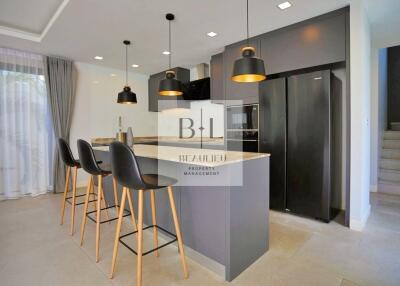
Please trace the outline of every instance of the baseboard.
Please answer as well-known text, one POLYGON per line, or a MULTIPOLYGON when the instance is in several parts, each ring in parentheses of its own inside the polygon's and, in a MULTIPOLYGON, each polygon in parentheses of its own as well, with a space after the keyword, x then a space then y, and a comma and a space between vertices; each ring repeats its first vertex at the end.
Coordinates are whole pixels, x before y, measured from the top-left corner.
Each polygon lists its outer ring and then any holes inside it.
POLYGON ((378 192, 378 186, 376 185, 371 185, 370 188, 370 192, 378 192))
POLYGON ((370 214, 371 210, 371 205, 369 205, 366 213, 362 219, 360 220, 350 219, 350 229, 357 231, 362 231, 364 228, 366 224, 370 214))

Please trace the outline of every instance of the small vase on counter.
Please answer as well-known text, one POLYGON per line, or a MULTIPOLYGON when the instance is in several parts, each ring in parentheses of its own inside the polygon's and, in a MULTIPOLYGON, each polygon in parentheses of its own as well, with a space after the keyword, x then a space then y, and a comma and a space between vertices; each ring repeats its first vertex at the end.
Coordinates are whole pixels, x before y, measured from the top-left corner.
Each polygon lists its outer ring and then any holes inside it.
POLYGON ((131 127, 128 127, 127 132, 127 142, 126 142, 129 147, 133 147, 134 143, 134 139, 132 129, 131 127))

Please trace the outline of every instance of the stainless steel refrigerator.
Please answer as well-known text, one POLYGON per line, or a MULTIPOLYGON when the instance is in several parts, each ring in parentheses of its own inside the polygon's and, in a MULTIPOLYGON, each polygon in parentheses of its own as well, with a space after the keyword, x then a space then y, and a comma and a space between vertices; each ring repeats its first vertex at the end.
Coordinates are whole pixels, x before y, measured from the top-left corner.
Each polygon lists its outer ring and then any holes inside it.
POLYGON ((329 70, 320 71, 269 80, 260 83, 260 151, 271 153, 271 163, 270 208, 289 212, 328 221, 334 216, 340 202, 341 177, 340 165, 341 155, 341 82, 329 70))

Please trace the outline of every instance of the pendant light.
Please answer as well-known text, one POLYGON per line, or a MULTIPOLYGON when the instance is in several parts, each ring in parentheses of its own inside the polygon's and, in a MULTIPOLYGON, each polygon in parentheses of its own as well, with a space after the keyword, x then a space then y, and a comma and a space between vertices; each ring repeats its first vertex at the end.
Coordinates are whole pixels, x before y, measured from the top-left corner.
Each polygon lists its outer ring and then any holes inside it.
POLYGON ((171 59, 172 55, 171 44, 171 21, 175 19, 174 15, 170 13, 166 14, 166 16, 167 21, 168 19, 169 27, 169 70, 166 71, 166 78, 160 81, 159 88, 159 95, 164 96, 180 96, 183 94, 182 89, 182 84, 179 80, 175 79, 175 73, 171 68, 171 59))
POLYGON ((125 87, 124 87, 122 92, 118 93, 118 96, 117 103, 124 104, 136 104, 137 102, 136 94, 132 92, 130 87, 128 85, 128 46, 130 45, 130 41, 128 40, 124 40, 123 43, 125 45, 126 49, 126 59, 125 57, 126 63, 126 82, 125 87))
POLYGON ((255 48, 249 45, 249 15, 248 17, 249 11, 249 0, 245 0, 247 1, 247 37, 246 46, 242 50, 242 58, 236 60, 234 64, 232 78, 233 81, 242 83, 245 82, 258 82, 266 79, 264 63, 262 59, 255 57, 255 48))

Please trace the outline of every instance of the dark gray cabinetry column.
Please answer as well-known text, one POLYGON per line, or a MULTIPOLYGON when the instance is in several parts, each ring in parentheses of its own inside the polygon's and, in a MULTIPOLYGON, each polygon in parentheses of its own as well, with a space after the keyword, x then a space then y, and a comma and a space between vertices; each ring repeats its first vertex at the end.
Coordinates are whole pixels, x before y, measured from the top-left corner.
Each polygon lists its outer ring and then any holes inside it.
POLYGON ((211 92, 210 96, 213 103, 223 103, 225 99, 224 88, 224 80, 223 59, 223 53, 219 53, 211 57, 210 68, 211 66, 211 89, 210 93, 211 92))

